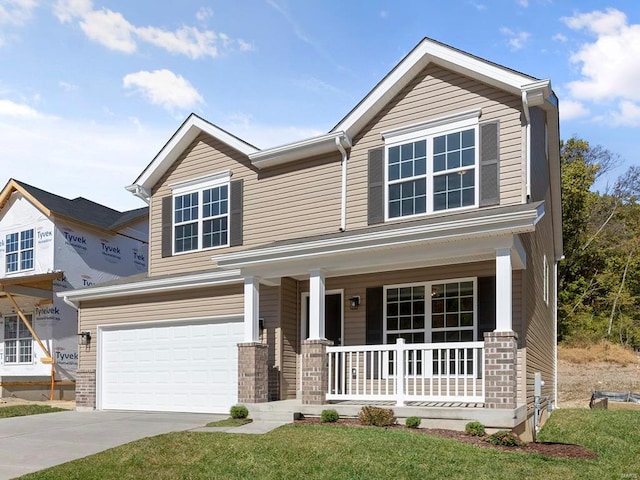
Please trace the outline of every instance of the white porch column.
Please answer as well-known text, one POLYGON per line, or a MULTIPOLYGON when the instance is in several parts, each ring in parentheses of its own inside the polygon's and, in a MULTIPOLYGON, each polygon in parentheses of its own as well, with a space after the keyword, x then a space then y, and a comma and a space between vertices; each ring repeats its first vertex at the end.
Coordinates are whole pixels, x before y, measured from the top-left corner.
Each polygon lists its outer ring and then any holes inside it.
POLYGON ((513 331, 512 314, 512 269, 511 252, 509 248, 496 249, 496 327, 494 331, 499 332, 504 332, 513 331))
POLYGON ((310 271, 309 320, 309 325, 308 340, 325 339, 325 275, 323 270, 319 269, 310 271))
POLYGON ((259 279, 256 277, 244 277, 244 342, 255 342, 259 341, 259 279))

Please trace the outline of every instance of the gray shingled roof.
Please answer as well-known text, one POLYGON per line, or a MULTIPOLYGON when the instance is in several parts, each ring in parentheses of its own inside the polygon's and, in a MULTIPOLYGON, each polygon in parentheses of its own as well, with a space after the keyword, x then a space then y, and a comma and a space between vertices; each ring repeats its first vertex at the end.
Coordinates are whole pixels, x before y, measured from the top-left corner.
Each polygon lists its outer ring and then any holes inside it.
POLYGON ((132 221, 148 215, 148 207, 144 207, 132 210, 121 212, 97 203, 82 197, 78 197, 71 200, 35 187, 14 179, 14 181, 18 184, 35 199, 52 212, 70 219, 106 230, 112 231, 132 221))

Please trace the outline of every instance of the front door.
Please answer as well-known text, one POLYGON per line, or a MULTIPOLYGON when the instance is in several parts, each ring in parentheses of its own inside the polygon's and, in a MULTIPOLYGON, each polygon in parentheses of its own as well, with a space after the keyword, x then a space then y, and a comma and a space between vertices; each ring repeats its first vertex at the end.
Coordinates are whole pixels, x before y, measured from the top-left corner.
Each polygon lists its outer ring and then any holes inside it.
MULTIPOLYGON (((343 315, 342 306, 343 308, 342 292, 330 293, 325 294, 325 337, 333 342, 335 346, 342 345, 342 323, 343 315)), ((309 294, 304 294, 303 300, 305 316, 304 321, 305 329, 303 333, 304 338, 308 338, 309 326, 309 294)))

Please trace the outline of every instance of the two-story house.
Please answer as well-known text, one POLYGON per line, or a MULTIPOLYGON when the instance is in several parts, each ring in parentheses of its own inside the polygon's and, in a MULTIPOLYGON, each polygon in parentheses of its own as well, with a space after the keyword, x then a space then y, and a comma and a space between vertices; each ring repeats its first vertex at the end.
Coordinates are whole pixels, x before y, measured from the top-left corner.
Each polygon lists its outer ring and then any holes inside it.
POLYGON ((148 211, 147 207, 125 212, 120 212, 80 197, 70 200, 12 179, 0 193, 0 381, 3 396, 15 396, 35 400, 59 398, 73 399, 80 343, 86 343, 88 335, 78 335, 77 311, 54 294, 147 271, 148 211))
POLYGON ((80 357, 78 405, 91 408, 224 412, 235 402, 248 403, 257 411, 260 403, 289 399, 298 412, 331 402, 380 402, 424 418, 458 421, 480 420, 487 426, 524 429, 533 425, 535 392, 553 401, 556 389, 556 263, 562 254, 558 105, 549 80, 540 80, 425 38, 386 77, 327 134, 263 151, 192 114, 128 189, 150 203, 150 252, 148 277, 132 282, 120 282, 67 293, 68 300, 80 305, 81 328, 91 332, 93 343, 80 357))

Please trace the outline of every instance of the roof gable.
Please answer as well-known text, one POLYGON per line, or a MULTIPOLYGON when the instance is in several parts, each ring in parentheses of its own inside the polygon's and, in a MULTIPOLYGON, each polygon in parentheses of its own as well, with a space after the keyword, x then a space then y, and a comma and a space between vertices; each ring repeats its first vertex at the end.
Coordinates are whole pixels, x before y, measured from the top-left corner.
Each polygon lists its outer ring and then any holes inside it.
POLYGON ((0 193, 0 209, 5 206, 14 192, 19 192, 44 214, 50 217, 61 217, 105 230, 116 231, 129 224, 137 221, 148 214, 148 208, 146 207, 124 212, 120 212, 82 197, 78 197, 74 199, 68 199, 16 180, 11 178, 0 193))

